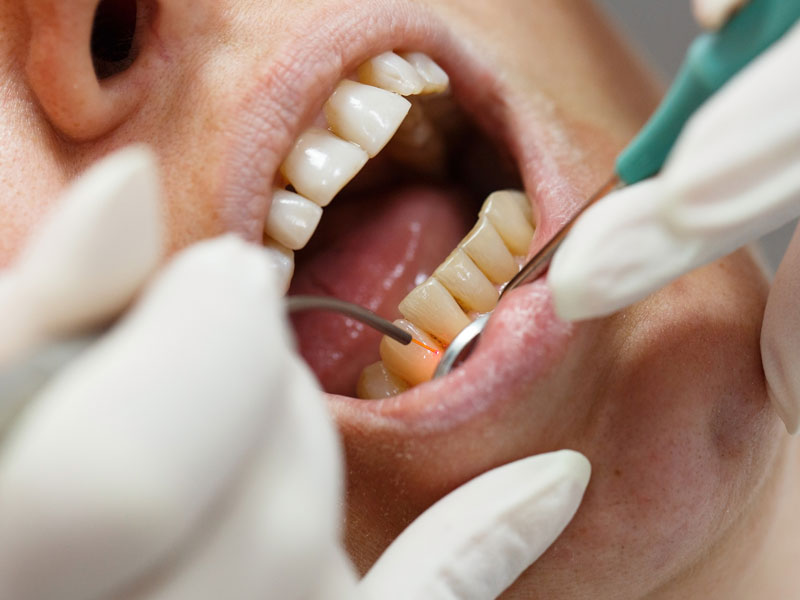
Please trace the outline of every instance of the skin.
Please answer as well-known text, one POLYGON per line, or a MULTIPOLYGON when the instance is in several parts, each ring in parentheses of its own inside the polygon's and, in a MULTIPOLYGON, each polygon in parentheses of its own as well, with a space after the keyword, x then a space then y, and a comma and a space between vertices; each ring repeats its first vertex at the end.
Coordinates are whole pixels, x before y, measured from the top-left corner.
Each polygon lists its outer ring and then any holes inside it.
MULTIPOLYGON (((516 458, 561 448, 579 449, 593 461, 593 479, 577 518, 541 561, 528 570, 503 598, 786 598, 791 594, 792 568, 800 554, 783 532, 798 525, 792 515, 797 496, 797 445, 786 436, 766 397, 758 343, 767 290, 766 280, 748 253, 742 251, 682 278, 649 299, 613 317, 573 327, 561 360, 543 376, 520 384, 508 402, 436 432, 406 424, 379 427, 346 405, 335 407, 346 445, 349 475, 347 541, 356 566, 364 571, 411 520, 444 494, 479 473, 516 458)), ((360 3, 354 0, 202 1, 167 0, 149 3, 141 54, 129 71, 101 84, 94 83, 87 47, 94 5, 90 0, 27 0, 0 3, 0 186, 4 216, 0 228, 0 267, 8 265, 69 180, 108 151, 141 140, 153 146, 161 160, 172 250, 228 229, 219 199, 230 186, 229 150, 241 133, 241 114, 254 77, 275 97, 281 97, 282 58, 302 51, 300 32, 340 14, 355 21, 360 3)), ((571 193, 542 209, 542 235, 610 173, 613 157, 641 124, 659 97, 659 89, 586 1, 503 0, 504 11, 484 0, 418 0, 434 16, 447 22, 455 40, 496 71, 519 115, 553 119, 548 150, 571 193)), ((295 135, 276 120, 274 137, 279 140, 295 135)), ((389 49, 364 43, 366 55, 389 49)), ((318 90, 320 104, 331 90, 318 90)))

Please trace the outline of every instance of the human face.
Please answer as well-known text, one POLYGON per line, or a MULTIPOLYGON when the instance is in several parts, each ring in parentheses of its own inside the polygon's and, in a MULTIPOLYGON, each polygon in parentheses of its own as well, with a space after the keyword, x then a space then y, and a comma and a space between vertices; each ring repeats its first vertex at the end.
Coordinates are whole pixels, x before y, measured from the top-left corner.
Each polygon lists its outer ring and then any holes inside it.
MULTIPOLYGON (((67 181, 107 151, 137 141, 147 142, 160 156, 172 250, 230 230, 260 244, 276 172, 298 135, 313 122, 337 83, 368 58, 393 49, 426 52, 449 72, 456 102, 513 157, 538 225, 530 250, 535 252, 611 171, 613 158, 652 109, 659 91, 587 1, 575 0, 380 0, 368 3, 351 0, 140 0, 134 60, 112 77, 97 82, 89 45, 95 0, 26 0, 0 4, 0 137, 3 142, 0 165, 4 212, 0 242, 0 266, 8 264, 67 181)), ((507 598, 650 598, 685 584, 710 560, 740 543, 744 513, 762 504, 778 448, 777 421, 768 406, 758 352, 758 337, 766 290, 764 279, 747 254, 741 252, 685 277, 644 302, 607 319, 570 326, 554 318, 546 286, 540 282, 516 291, 505 303, 472 360, 452 376, 382 402, 328 397, 344 437, 348 463, 347 541, 356 565, 364 571, 415 516, 444 494, 487 469, 524 456, 561 448, 579 449, 594 463, 593 479, 579 515, 550 552, 520 579, 507 598)), ((471 225, 474 206, 458 181, 380 191, 372 205, 346 204, 299 266, 294 290, 327 289, 392 315, 399 299, 412 288, 418 273, 430 273, 471 225), (383 292, 368 264, 397 265, 397 256, 375 259, 386 248, 402 250, 404 272, 383 292), (420 250, 408 254, 408 223, 417 225, 420 250)), ((376 353, 377 339, 364 332, 339 327, 332 343, 299 321, 300 346, 329 390, 345 385, 376 353), (343 381, 330 373, 348 371, 343 381)))

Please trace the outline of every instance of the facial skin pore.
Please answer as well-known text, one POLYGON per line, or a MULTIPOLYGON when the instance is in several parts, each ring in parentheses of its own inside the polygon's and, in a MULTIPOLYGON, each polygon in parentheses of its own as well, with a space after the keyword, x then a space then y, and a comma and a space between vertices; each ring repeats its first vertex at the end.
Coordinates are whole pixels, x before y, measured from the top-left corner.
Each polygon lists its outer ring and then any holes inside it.
MULTIPOLYGON (((610 174, 614 157, 654 108, 661 91, 587 0, 379 0, 366 7, 357 0, 153 0, 142 2, 138 58, 128 70, 103 82, 95 81, 88 52, 94 0, 26 0, 0 3, 0 268, 9 264, 68 181, 110 150, 143 141, 159 153, 172 250, 232 229, 254 240, 267 210, 270 183, 287 146, 312 120, 334 85, 307 85, 335 66, 344 76, 362 60, 398 46, 430 53, 448 70, 468 61, 474 74, 491 72, 495 82, 470 100, 481 110, 493 110, 525 134, 515 150, 523 171, 547 167, 559 173, 560 186, 536 190, 540 243, 610 174), (400 41, 369 33, 381 27, 414 32, 400 41), (268 139, 257 147, 237 147, 255 130, 268 139), (396 28, 380 24, 390 14, 396 28), (302 93, 311 109, 294 101, 302 93)), ((780 546, 778 534, 798 493, 792 479, 797 453, 768 403, 759 354, 759 335, 768 286, 749 253, 742 251, 682 278, 644 302, 604 320, 568 326, 568 344, 549 350, 560 358, 543 376, 518 375, 513 393, 488 409, 433 427, 423 419, 380 415, 347 402, 330 400, 343 434, 348 461, 347 543, 357 567, 364 572, 408 522, 447 492, 490 468, 524 456, 564 448, 582 451, 593 463, 593 478, 580 513, 557 543, 503 598, 581 599, 586 598, 786 598, 784 566, 800 559, 793 547, 780 546)), ((508 327, 524 312, 510 313, 508 327)))

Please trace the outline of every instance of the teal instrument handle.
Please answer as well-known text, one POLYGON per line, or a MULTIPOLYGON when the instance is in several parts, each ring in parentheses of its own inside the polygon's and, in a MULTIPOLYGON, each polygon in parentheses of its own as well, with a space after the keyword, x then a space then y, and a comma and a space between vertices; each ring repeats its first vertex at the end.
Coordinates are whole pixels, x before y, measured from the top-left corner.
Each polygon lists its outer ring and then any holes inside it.
POLYGON ((630 185, 659 172, 685 124, 694 112, 712 95, 745 66, 787 32, 800 17, 800 0, 752 0, 719 31, 700 35, 691 45, 678 75, 658 109, 641 131, 617 158, 616 171, 620 179, 630 185))

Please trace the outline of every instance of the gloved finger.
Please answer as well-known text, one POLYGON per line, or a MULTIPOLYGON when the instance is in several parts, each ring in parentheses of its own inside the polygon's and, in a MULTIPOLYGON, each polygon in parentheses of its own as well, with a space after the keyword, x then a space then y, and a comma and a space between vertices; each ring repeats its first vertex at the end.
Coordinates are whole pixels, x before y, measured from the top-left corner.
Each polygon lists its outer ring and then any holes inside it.
POLYGON ((557 314, 560 318, 571 321, 608 315, 645 297, 676 277, 709 259, 709 249, 702 241, 678 237, 663 221, 658 207, 666 200, 663 183, 657 177, 623 189, 610 195, 588 209, 576 223, 552 260, 547 276, 557 314))
POLYGON ((159 202, 158 177, 155 158, 145 147, 136 146, 117 152, 91 168, 70 187, 43 226, 0 282, 0 364, 6 364, 47 337, 67 334, 102 323, 123 309, 158 264, 162 255, 163 233, 159 202))
MULTIPOLYGON (((288 356, 284 366, 287 376, 269 435, 261 439, 258 456, 242 474, 202 531, 192 534, 192 548, 186 548, 177 567, 169 574, 159 573, 151 588, 144 582, 126 600, 194 600, 198 598, 223 598, 233 600, 262 600, 267 597, 288 600, 306 600, 317 585, 319 575, 325 570, 340 533, 342 493, 342 458, 334 426, 324 405, 321 392, 307 368, 295 357, 288 356)), ((325 600, 334 600, 336 596, 325 596, 325 600)))
POLYGON ((784 83, 772 85, 769 78, 800 80, 772 67, 775 57, 788 70, 786 49, 796 56, 799 30, 796 26, 778 46, 738 75, 724 90, 710 99, 689 121, 659 176, 609 195, 582 215, 554 257, 547 276, 558 315, 567 321, 608 315, 643 298, 680 275, 724 255, 774 229, 800 213, 800 170, 796 169, 800 139, 795 139, 800 123, 800 113, 790 109, 798 92, 784 83), (784 115, 776 120, 762 114, 765 109, 784 115), (796 161, 791 165, 781 153, 796 161), (762 116, 767 125, 760 127, 762 116))
POLYGON ((664 206, 666 221, 682 236, 711 236, 726 240, 733 236, 742 242, 754 239, 800 214, 800 111, 797 106, 800 95, 800 78, 796 66, 800 51, 800 24, 798 24, 701 108, 683 131, 661 176, 669 199, 664 206))
POLYGON ((485 600, 495 598, 518 578, 558 537, 577 511, 590 476, 590 465, 586 458, 574 451, 561 451, 527 458, 495 469, 471 481, 438 502, 415 521, 396 539, 362 580, 359 589, 365 599, 397 600, 485 600))
POLYGON ((702 27, 712 30, 716 30, 720 28, 728 21, 735 11, 747 4, 751 0, 692 0, 692 5, 695 18, 702 27))
POLYGON ((800 343, 800 308, 797 300, 800 295, 800 227, 795 233, 774 280, 768 299, 761 336, 761 346, 762 360, 770 397, 775 408, 785 424, 789 434, 796 434, 800 428, 800 343))
POLYGON ((73 600, 101 597, 140 576, 178 548, 213 507, 217 498, 229 487, 272 428, 276 403, 286 383, 285 360, 287 333, 264 253, 231 236, 191 248, 171 263, 132 312, 108 336, 67 369, 19 418, 0 456, 0 598, 73 600))

